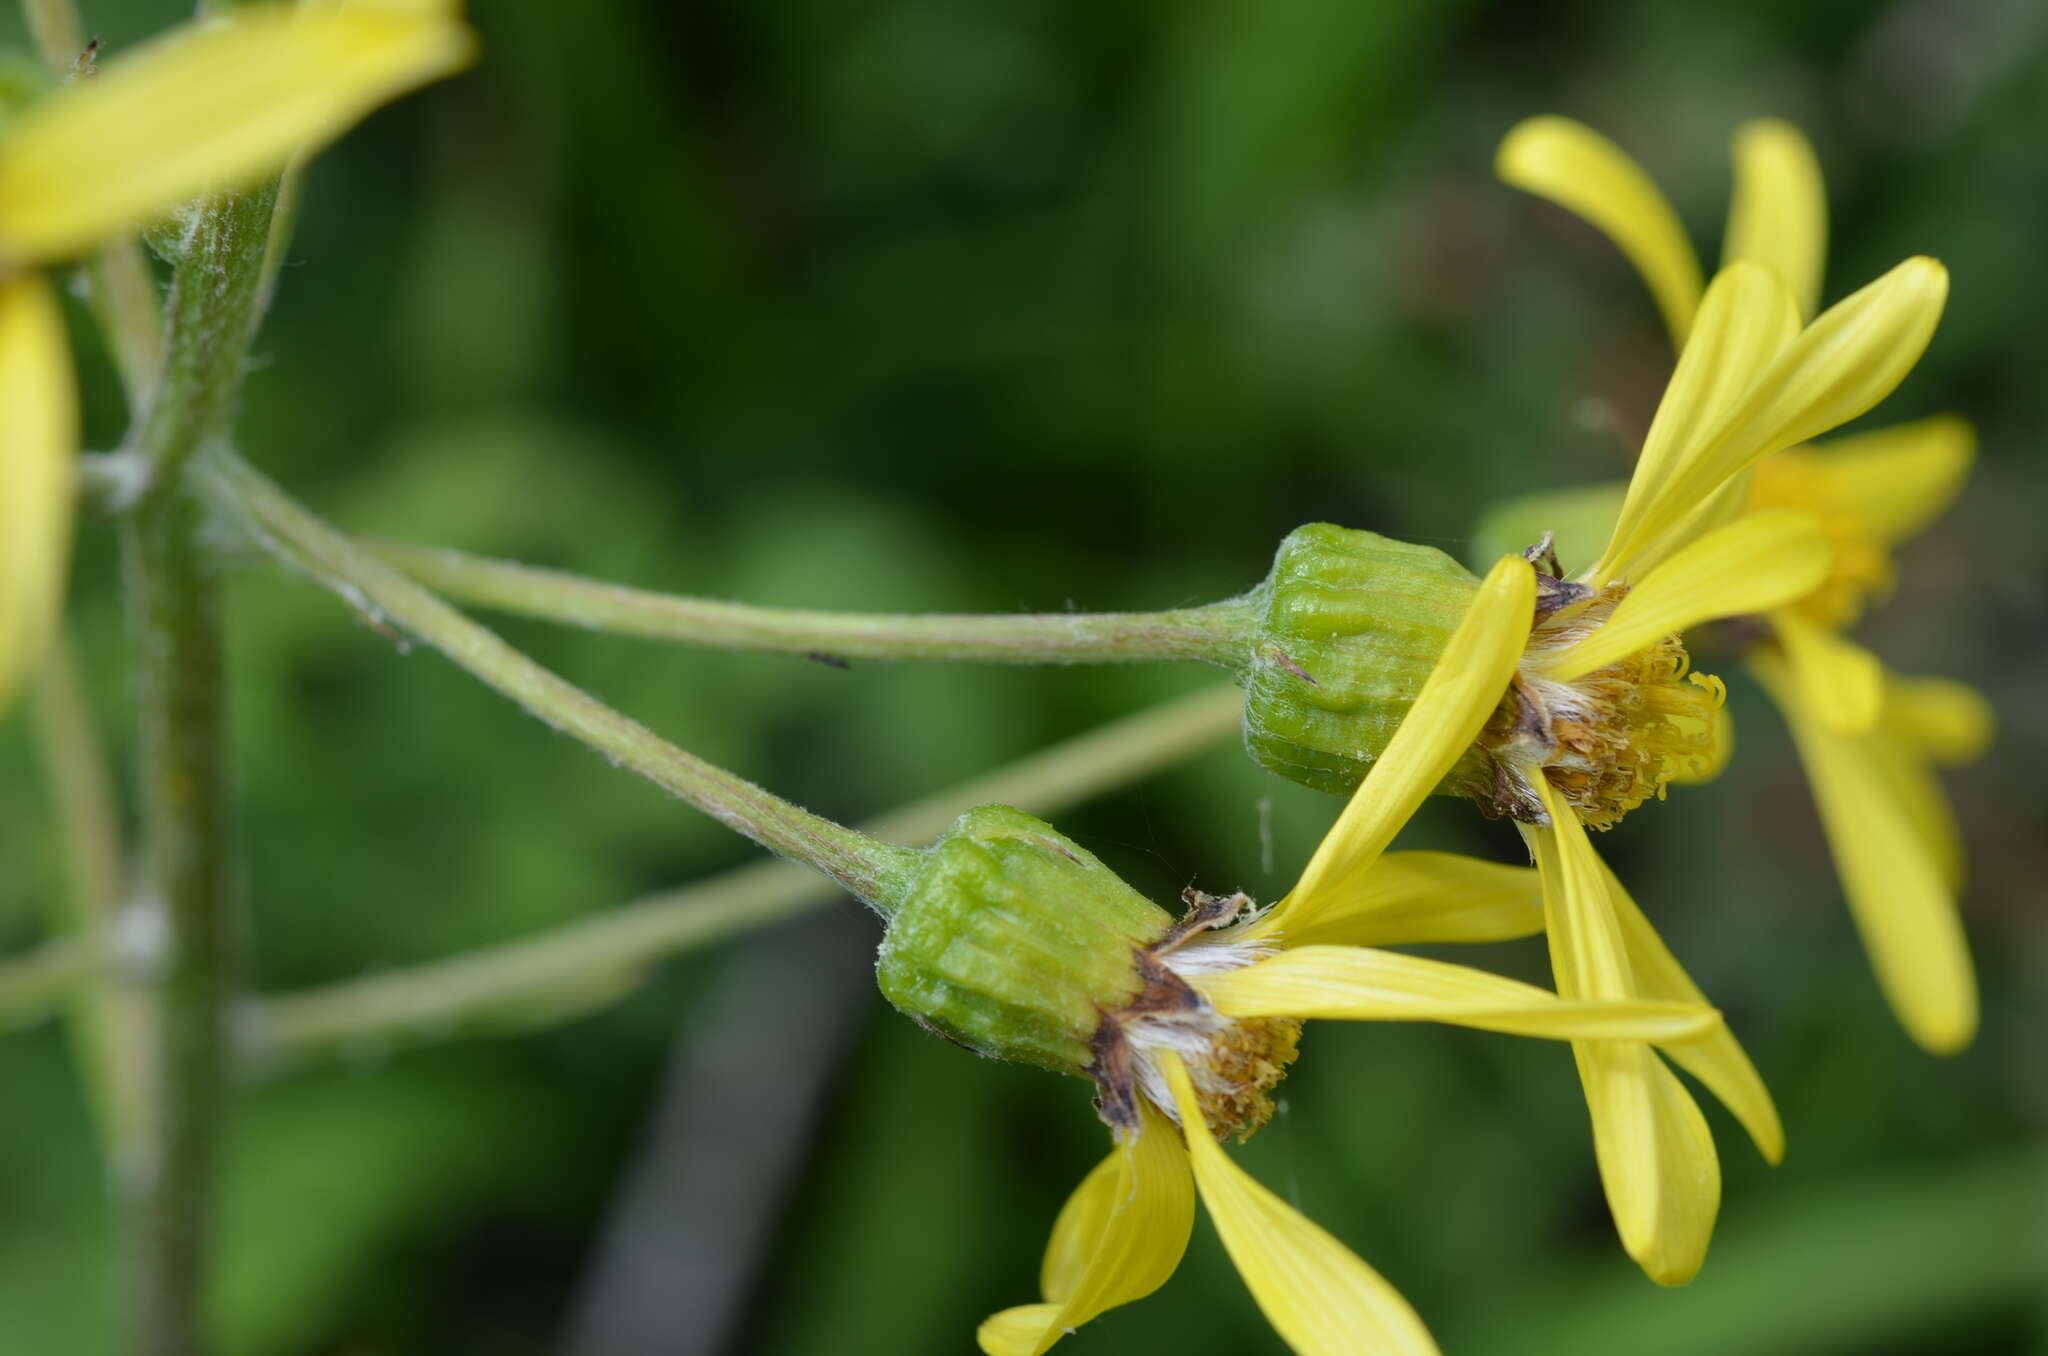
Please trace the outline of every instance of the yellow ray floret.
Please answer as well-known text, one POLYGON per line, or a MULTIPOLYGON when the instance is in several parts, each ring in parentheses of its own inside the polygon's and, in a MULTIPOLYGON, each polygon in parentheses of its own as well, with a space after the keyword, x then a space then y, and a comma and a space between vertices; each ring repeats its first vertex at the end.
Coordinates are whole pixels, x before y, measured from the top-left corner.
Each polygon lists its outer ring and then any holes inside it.
POLYGON ((1234 1264, 1273 1328, 1298 1356, 1436 1356, 1438 1349, 1417 1314, 1397 1290, 1344 1245, 1242 1172, 1205 1131, 1193 1087, 1177 1057, 1165 1055, 1166 1074, 1182 1119, 1198 1190, 1234 1264))
POLYGON ((1195 979, 1195 987, 1225 1016, 1238 1019, 1268 1016, 1377 1021, 1428 1021, 1548 1039, 1685 1040, 1708 1035, 1720 1025, 1719 1013, 1702 1003, 1669 1003, 1651 1000, 1574 1001, 1522 982, 1467 967, 1389 951, 1343 946, 1291 948, 1245 967, 1195 979))
POLYGON ((1803 133, 1779 119, 1760 119, 1741 126, 1734 139, 1735 184, 1723 252, 1723 263, 1749 258, 1773 269, 1798 304, 1801 317, 1811 317, 1818 309, 1825 263, 1827 224, 1824 183, 1816 155, 1803 133))
POLYGON ((1869 409, 1893 390, 1917 361, 1931 337, 1947 298, 1947 273, 1934 259, 1912 258, 1841 302, 1780 347, 1786 301, 1781 283, 1760 266, 1739 263, 1722 272, 1702 309, 1702 340, 1710 313, 1733 333, 1753 335, 1744 352, 1771 355, 1738 391, 1728 392, 1689 343, 1665 398, 1698 410, 1651 465, 1651 449, 1646 444, 1643 491, 1632 488, 1614 537, 1594 574, 1598 580, 1629 576, 1685 544, 1687 529, 1697 527, 1696 514, 1725 484, 1760 459, 1844 423, 1869 409), (1715 293, 1728 285, 1728 306, 1717 310, 1715 293))
POLYGON ((1670 204, 1634 161, 1610 141, 1581 124, 1561 117, 1545 116, 1528 119, 1510 132, 1497 152, 1496 171, 1504 181, 1551 200, 1588 220, 1614 240, 1646 279, 1669 328, 1682 343, 1691 326, 1701 290, 1700 270, 1695 254, 1670 204))
POLYGON ((1974 970, 1949 881, 1943 879, 1943 858, 1954 852, 1941 841, 1952 835, 1943 802, 1882 731, 1863 735, 1842 734, 1813 709, 1805 688, 1778 660, 1759 655, 1754 668, 1785 713, 1801 752, 1852 912, 1884 992, 1895 1013, 1918 1042, 1934 1053, 1951 1053, 1969 1044, 1979 1019, 1974 970))
POLYGON ((94 79, 72 84, 24 112, 0 138, 0 261, 54 261, 82 253, 106 236, 144 222, 211 188, 236 188, 281 164, 297 148, 323 144, 397 94, 462 68, 474 55, 474 40, 444 5, 385 0, 355 0, 345 5, 267 6, 238 12, 233 19, 186 28, 105 66, 94 79))
POLYGON ((992 1356, 1040 1356, 1068 1332, 1110 1308, 1142 1298, 1161 1287, 1177 1267, 1191 1233, 1195 1196, 1188 1158, 1177 1130, 1160 1112, 1146 1106, 1137 1135, 1117 1146, 1070 1197, 1055 1224, 1040 1277, 1044 1302, 1006 1309, 985 1320, 976 1334, 982 1350, 992 1356))
MULTIPOLYGON (((1543 928, 1540 885, 1533 870, 1443 852, 1407 851, 1382 854, 1367 870, 1347 871, 1321 892, 1317 909, 1294 912, 1287 917, 1284 943, 1290 947, 1317 944, 1376 946, 1509 940, 1538 934, 1543 928)), ((1259 936, 1271 935, 1274 930, 1253 925, 1259 936)))
POLYGON ((72 372, 62 322, 51 288, 39 277, 26 274, 0 285, 0 710, 6 709, 47 648, 61 610, 70 546, 77 414, 72 372))
MULTIPOLYGON (((1653 1280, 1671 1286, 1689 1281, 1703 1263, 1720 1202, 1720 1170, 1712 1138, 1699 1107, 1654 1051, 1639 1044, 1589 1040, 1572 1045, 1591 1119, 1601 1180, 1624 1247, 1653 1280)), ((1553 825, 1523 828, 1545 880, 1548 934, 1559 993, 1565 997, 1628 998, 1637 992, 1635 977, 1599 862, 1575 817, 1564 803, 1547 792, 1553 825)))

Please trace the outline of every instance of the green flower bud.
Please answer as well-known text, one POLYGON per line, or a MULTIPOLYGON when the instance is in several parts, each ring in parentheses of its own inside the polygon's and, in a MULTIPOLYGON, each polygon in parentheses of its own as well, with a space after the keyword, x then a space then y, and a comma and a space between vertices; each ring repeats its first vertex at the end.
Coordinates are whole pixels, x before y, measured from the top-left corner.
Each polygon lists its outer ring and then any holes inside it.
POLYGON ((1091 1044, 1105 1012, 1128 1006, 1144 985, 1137 968, 1138 951, 1158 941, 1174 926, 1172 917, 1124 883, 1095 857, 1042 821, 1006 806, 988 805, 964 813, 878 904, 889 920, 876 967, 881 991, 903 1013, 981 1054, 1081 1075, 1096 1058, 1091 1044))
MULTIPOLYGON (((1245 737, 1249 755, 1265 769, 1317 789, 1342 795, 1354 790, 1391 738, 1477 592, 1477 579, 1443 551, 1328 524, 1309 524, 1284 538, 1262 595, 1264 608, 1252 652, 1239 678, 1246 690, 1245 737)), ((1476 753, 1447 779, 1443 790, 1469 793, 1489 785, 1490 777, 1476 753)))

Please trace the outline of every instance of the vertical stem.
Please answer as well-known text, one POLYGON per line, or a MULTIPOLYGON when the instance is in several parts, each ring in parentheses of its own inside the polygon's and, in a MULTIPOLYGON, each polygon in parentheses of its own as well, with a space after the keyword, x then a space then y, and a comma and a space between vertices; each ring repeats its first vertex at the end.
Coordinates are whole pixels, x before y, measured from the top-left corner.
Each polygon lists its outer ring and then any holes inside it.
POLYGON ((151 1356, 190 1356, 200 1350, 199 1313, 210 1233, 210 1203, 224 1090, 225 1013, 232 965, 219 628, 215 580, 198 544, 199 505, 179 490, 154 495, 130 517, 123 532, 131 628, 136 649, 137 728, 149 906, 160 908, 171 948, 158 988, 151 1147, 137 1175, 132 1241, 135 1266, 132 1350, 151 1356))
POLYGON ((149 486, 123 522, 123 549, 134 660, 141 799, 145 834, 143 895, 162 915, 169 953, 156 995, 158 1019, 152 1074, 151 1144, 138 1177, 131 1220, 134 1269, 130 1349, 142 1356, 193 1356, 200 1351, 212 1194, 225 1098, 225 1013, 236 976, 216 567, 201 540, 203 510, 182 474, 194 450, 223 433, 230 422, 253 332, 276 183, 207 202, 171 282, 164 367, 137 441, 149 468, 149 486))

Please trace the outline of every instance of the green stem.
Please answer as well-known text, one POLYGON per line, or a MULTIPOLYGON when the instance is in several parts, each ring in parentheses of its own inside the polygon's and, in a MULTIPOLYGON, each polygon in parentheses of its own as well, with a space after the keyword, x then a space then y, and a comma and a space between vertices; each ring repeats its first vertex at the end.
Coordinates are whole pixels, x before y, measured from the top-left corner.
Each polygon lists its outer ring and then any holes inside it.
POLYGON ((24 954, 0 960, 0 1031, 9 1031, 39 1023, 73 999, 80 986, 102 979, 104 969, 88 946, 80 939, 68 937, 49 942, 24 954))
POLYGON ((167 306, 170 336, 163 373, 140 432, 139 445, 149 461, 153 493, 168 499, 181 468, 202 443, 227 429, 240 388, 242 372, 260 315, 258 306, 271 217, 279 188, 275 178, 244 193, 215 198, 205 206, 175 272, 167 306))
POLYGON ((810 813, 679 748, 547 670, 297 505, 264 477, 223 449, 204 458, 202 471, 206 487, 223 506, 240 517, 252 535, 376 618, 391 620, 534 715, 648 779, 769 849, 815 867, 876 908, 886 881, 907 867, 912 854, 810 813))
MULTIPOLYGON (((586 1011, 634 989, 654 965, 672 956, 825 904, 835 895, 827 881, 787 864, 765 861, 523 939, 439 961, 256 1002, 238 1024, 245 1055, 258 1069, 340 1053, 397 1046, 508 1026, 529 1027, 586 1011)), ((995 772, 899 809, 863 827, 880 839, 927 843, 968 806, 1000 801, 1046 815, 1146 776, 1215 744, 1238 728, 1243 698, 1234 687, 1208 688, 1062 743, 995 772)))
POLYGON ((144 810, 147 899, 162 910, 171 949, 156 995, 158 1018, 153 1082, 155 1142, 139 1176, 134 1349, 152 1356, 187 1356, 199 1350, 198 1317, 224 1091, 224 1009, 231 988, 232 938, 229 922, 228 819, 216 582, 197 542, 200 517, 195 501, 177 490, 146 500, 123 524, 131 626, 137 652, 136 697, 141 803, 144 810))
POLYGON ((1155 660, 1197 660, 1235 668, 1249 647, 1256 612, 1250 599, 1236 599, 1201 607, 1143 613, 1058 613, 1002 615, 850 613, 751 606, 729 601, 658 593, 447 549, 379 543, 368 548, 432 589, 462 602, 594 629, 713 647, 804 654, 835 659, 944 660, 1018 664, 1068 664, 1155 660))
POLYGON ((143 995, 123 985, 119 966, 106 954, 124 893, 123 849, 113 786, 72 648, 60 638, 43 663, 32 699, 32 733, 44 780, 50 791, 69 888, 46 923, 53 936, 74 941, 81 953, 99 960, 92 982, 82 987, 71 1003, 71 1037, 93 1098, 109 1156, 119 1178, 132 1174, 147 1143, 149 1006, 143 995))
POLYGON ((134 661, 140 791, 144 822, 143 897, 162 913, 170 950, 157 989, 150 1148, 137 1175, 132 1234, 134 1273, 131 1349, 146 1356, 192 1356, 203 1348, 200 1333, 213 1189, 225 1103, 225 1009, 235 978, 221 640, 215 567, 202 542, 202 507, 182 473, 195 450, 224 433, 231 419, 257 317, 256 302, 275 182, 205 203, 172 280, 164 369, 135 441, 147 473, 146 488, 122 521, 122 537, 134 661))

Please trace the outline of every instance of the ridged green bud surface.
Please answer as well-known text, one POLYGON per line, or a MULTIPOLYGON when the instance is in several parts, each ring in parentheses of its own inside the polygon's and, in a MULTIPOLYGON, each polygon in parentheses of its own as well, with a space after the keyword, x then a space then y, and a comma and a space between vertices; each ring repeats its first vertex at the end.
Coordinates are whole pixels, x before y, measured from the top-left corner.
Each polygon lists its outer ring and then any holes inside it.
MULTIPOLYGON (((1245 735, 1248 752, 1265 769, 1320 790, 1344 795, 1354 789, 1388 743, 1476 594, 1478 580, 1442 551, 1328 524, 1310 524, 1284 538, 1264 591, 1265 611, 1242 682, 1247 692, 1245 735)), ((1455 771, 1445 789, 1461 781, 1455 771)))
POLYGON ((1173 918, 1127 885, 1097 859, 1042 821, 1006 806, 990 805, 963 814, 882 904, 890 919, 877 961, 882 993, 902 1012, 984 1055, 1079 1074, 1094 1060, 1090 1044, 1103 1011, 1127 1005, 1140 991, 1134 952, 1165 935, 1173 918))

